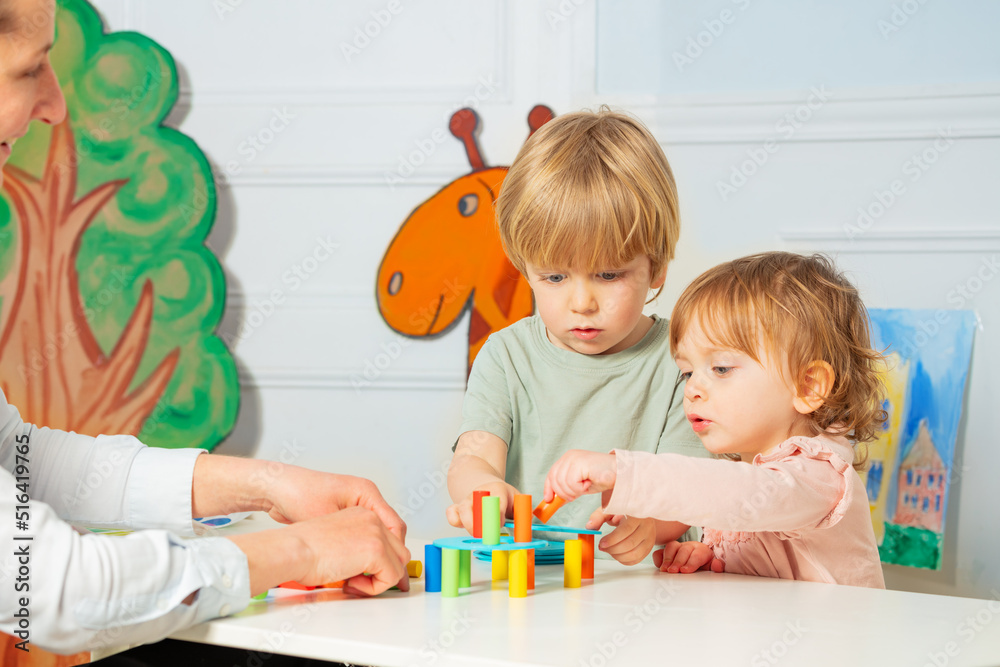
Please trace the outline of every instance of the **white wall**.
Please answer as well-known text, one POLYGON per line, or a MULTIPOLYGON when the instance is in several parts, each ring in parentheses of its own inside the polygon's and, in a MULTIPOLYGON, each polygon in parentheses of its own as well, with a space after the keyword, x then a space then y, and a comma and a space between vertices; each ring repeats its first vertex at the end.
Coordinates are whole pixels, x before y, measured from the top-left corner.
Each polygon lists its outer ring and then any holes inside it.
MULTIPOLYGON (((561 112, 605 102, 630 109, 645 119, 663 143, 680 184, 684 229, 678 257, 655 311, 666 314, 683 285, 718 261, 766 248, 831 251, 857 280, 871 307, 954 308, 947 295, 1000 253, 995 185, 1000 179, 1000 58, 984 35, 995 35, 999 13, 985 3, 900 3, 914 12, 886 37, 876 21, 892 19, 893 5, 797 3, 562 2, 276 2, 103 0, 97 3, 112 30, 135 29, 152 37, 175 55, 182 77, 182 101, 169 120, 198 142, 220 173, 240 168, 220 190, 220 215, 210 241, 227 271, 230 295, 223 333, 259 322, 236 346, 244 399, 236 432, 217 449, 371 477, 406 515, 414 534, 439 535, 447 502, 442 475, 459 420, 465 365, 465 322, 435 341, 401 341, 380 319, 373 294, 381 253, 413 207, 469 169, 462 146, 448 135, 406 181, 388 187, 385 177, 442 128, 455 108, 473 102, 483 119, 480 142, 488 164, 509 164, 527 133, 526 113, 538 102, 561 112), (689 68, 678 69, 673 56, 727 9, 734 17, 689 68), (899 178, 906 190, 863 234, 847 235, 858 214, 899 178), (766 145, 773 150, 745 183, 723 198, 719 187, 766 145), (941 131, 956 138, 914 182, 906 161, 933 148, 941 131), (339 247, 299 285, 287 278, 328 238, 339 247), (244 141, 266 129, 277 113, 291 119, 252 159, 244 141), (392 18, 349 60, 341 48, 379 16, 392 18), (355 387, 367 364, 385 365, 368 387, 355 387), (793 129, 779 121, 796 112, 809 119, 793 129), (270 312, 275 289, 282 302, 270 312)), ((991 402, 1000 368, 998 281, 992 273, 966 305, 981 316, 948 511, 944 567, 937 573, 887 566, 889 587, 981 597, 1000 589, 1000 515, 992 488, 998 471, 994 443, 1000 426, 991 402)))

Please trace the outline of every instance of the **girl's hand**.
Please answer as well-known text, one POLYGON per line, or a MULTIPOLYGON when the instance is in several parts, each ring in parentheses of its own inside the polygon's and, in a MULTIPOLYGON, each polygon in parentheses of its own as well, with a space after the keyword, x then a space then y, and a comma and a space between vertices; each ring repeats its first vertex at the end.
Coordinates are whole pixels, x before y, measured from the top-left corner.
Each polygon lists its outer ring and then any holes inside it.
POLYGON ((657 523, 655 519, 647 518, 642 519, 620 515, 606 515, 600 507, 589 518, 586 528, 595 530, 605 523, 616 527, 614 531, 603 537, 598 544, 598 548, 612 556, 617 561, 625 565, 633 565, 639 563, 655 546, 657 523))
POLYGON ((691 573, 703 569, 719 573, 724 572, 724 561, 714 557, 714 551, 707 545, 701 542, 680 542, 675 541, 668 543, 663 549, 653 553, 653 562, 662 572, 679 573, 691 573))
MULTIPOLYGON (((474 496, 471 492, 467 497, 447 508, 446 514, 449 524, 458 528, 463 528, 472 536, 474 525, 472 501, 474 496)), ((498 496, 501 517, 508 518, 508 508, 513 508, 513 498, 518 492, 515 488, 503 482, 495 482, 481 485, 475 490, 489 491, 491 496, 498 496)))
POLYGON ((613 489, 616 478, 616 459, 614 455, 582 450, 569 450, 551 468, 545 480, 544 500, 550 503, 556 494, 569 502, 584 494, 604 492, 613 489))

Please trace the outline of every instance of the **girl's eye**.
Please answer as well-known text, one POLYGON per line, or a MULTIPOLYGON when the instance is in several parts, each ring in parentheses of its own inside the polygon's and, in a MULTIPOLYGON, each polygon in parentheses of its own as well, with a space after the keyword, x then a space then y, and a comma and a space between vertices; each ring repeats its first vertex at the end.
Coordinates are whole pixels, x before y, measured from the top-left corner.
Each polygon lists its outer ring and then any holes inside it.
POLYGON ((691 370, 686 372, 682 372, 680 376, 683 381, 687 381, 691 376, 692 374, 691 370))
POLYGON ((716 366, 712 369, 718 376, 723 376, 729 373, 732 369, 732 367, 716 366))
POLYGON ((599 274, 599 275, 602 280, 608 281, 612 281, 617 279, 621 276, 621 272, 603 272, 599 274))
POLYGON ((554 284, 558 284, 564 280, 565 276, 561 274, 553 274, 544 277, 543 280, 554 284))

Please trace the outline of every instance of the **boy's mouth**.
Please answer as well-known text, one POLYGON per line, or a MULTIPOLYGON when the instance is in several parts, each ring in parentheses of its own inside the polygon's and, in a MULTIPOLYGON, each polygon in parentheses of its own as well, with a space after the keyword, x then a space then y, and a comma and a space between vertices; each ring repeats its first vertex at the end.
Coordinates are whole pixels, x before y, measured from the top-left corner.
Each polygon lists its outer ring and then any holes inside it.
POLYGON ((591 328, 575 328, 570 331, 580 340, 591 340, 601 333, 601 329, 591 328))

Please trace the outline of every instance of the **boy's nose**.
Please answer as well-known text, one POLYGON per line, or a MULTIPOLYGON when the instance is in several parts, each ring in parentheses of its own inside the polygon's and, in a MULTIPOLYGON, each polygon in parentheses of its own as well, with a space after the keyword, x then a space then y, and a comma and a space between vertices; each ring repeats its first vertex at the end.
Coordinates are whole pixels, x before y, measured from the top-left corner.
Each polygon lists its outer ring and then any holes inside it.
POLYGON ((579 285, 574 288, 570 297, 570 307, 573 313, 588 313, 596 310, 597 302, 593 293, 586 285, 579 285))

